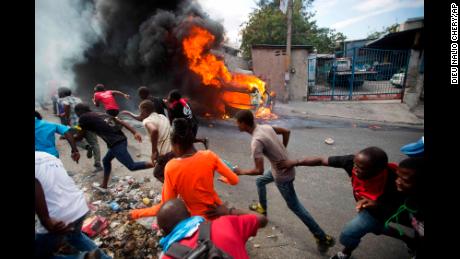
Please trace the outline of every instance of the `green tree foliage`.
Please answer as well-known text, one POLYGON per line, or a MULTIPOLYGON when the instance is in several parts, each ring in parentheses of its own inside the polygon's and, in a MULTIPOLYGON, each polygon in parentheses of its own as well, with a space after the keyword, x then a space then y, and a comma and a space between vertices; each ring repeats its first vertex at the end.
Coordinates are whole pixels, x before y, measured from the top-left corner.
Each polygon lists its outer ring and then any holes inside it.
POLYGON ((389 26, 385 28, 384 26, 382 29, 382 31, 375 31, 370 33, 367 37, 367 39, 376 39, 383 35, 384 34, 389 33, 393 33, 398 31, 399 25, 400 24, 396 23, 394 24, 389 26))
MULTIPOLYGON (((249 20, 243 24, 240 32, 242 35, 242 42, 241 47, 244 57, 249 59, 251 55, 251 45, 256 44, 270 44, 285 45, 287 36, 287 16, 280 11, 279 6, 279 0, 260 0, 257 4, 257 8, 249 16, 249 20)), ((321 28, 317 26, 316 21, 313 20, 314 14, 308 11, 308 9, 314 0, 293 0, 292 31, 292 36, 291 40, 293 45, 311 45, 317 49, 318 53, 333 53, 337 41, 343 41, 346 37, 342 33, 338 33, 334 30, 327 28, 321 28)))

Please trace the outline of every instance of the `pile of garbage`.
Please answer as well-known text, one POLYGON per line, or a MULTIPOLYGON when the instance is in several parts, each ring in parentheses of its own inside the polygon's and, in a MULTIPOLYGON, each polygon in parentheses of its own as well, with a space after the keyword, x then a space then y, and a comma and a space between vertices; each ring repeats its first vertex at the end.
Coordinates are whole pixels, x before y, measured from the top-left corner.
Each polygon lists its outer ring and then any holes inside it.
POLYGON ((130 258, 158 258, 161 251, 158 244, 161 236, 157 226, 155 217, 142 218, 135 221, 129 219, 129 211, 133 209, 150 207, 153 204, 159 203, 161 199, 161 194, 154 191, 148 177, 138 180, 132 176, 128 176, 121 178, 113 176, 108 188, 105 192, 99 187, 99 183, 92 182, 91 177, 74 175, 74 179, 84 192, 91 212, 83 224, 82 231, 88 235, 107 254, 112 257, 117 259, 130 258))

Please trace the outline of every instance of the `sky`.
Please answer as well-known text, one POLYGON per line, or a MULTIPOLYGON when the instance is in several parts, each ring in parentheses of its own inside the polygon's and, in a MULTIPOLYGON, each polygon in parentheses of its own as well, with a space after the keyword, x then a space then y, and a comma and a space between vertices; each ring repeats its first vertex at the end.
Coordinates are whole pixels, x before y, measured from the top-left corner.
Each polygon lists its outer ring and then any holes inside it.
MULTIPOLYGON (((424 0, 315 0, 309 10, 315 12, 314 20, 316 20, 319 27, 327 27, 343 33, 350 40, 366 38, 367 35, 375 31, 380 31, 385 27, 397 23, 403 23, 409 18, 420 17, 424 16, 424 0)), ((241 28, 240 25, 247 21, 249 13, 253 11, 256 7, 255 0, 198 0, 205 11, 209 14, 211 18, 222 22, 231 44, 235 46, 239 46, 241 39, 239 32, 241 28)))

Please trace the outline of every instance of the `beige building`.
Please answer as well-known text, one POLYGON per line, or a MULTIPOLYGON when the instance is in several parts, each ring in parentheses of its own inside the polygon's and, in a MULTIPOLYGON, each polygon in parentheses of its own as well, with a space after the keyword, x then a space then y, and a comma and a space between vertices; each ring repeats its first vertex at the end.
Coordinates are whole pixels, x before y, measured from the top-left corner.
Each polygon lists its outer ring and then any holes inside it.
POLYGON ((286 47, 285 45, 272 45, 258 44, 252 46, 251 52, 252 56, 252 69, 255 75, 259 77, 266 82, 270 91, 276 91, 277 100, 285 102, 289 100, 302 100, 307 96, 308 82, 308 56, 312 51, 314 47, 307 45, 293 45, 291 49, 291 68, 289 89, 285 86, 285 69, 286 47))

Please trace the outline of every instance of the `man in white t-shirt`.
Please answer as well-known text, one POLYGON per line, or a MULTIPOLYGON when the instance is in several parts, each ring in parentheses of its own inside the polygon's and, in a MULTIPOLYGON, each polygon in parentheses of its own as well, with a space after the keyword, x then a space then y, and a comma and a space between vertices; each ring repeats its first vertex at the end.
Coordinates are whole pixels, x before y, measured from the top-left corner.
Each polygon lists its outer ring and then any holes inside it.
POLYGON ((94 242, 81 232, 81 228, 84 220, 89 210, 83 193, 69 176, 66 171, 61 161, 56 157, 44 152, 35 151, 35 211, 40 221, 40 225, 36 228, 35 245, 35 257, 42 258, 49 258, 53 255, 61 242, 66 241, 80 252, 77 256, 73 255, 67 255, 73 258, 110 258, 101 251, 94 242))
POLYGON ((154 173, 154 177, 163 182, 164 180, 164 168, 166 164, 170 159, 174 157, 170 140, 170 135, 172 130, 171 125, 168 118, 161 114, 157 113, 154 103, 150 100, 144 100, 139 104, 140 115, 142 118, 142 122, 150 138, 151 142, 152 152, 151 156, 152 162, 155 166, 154 173))

